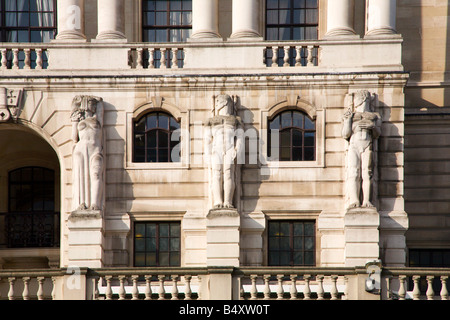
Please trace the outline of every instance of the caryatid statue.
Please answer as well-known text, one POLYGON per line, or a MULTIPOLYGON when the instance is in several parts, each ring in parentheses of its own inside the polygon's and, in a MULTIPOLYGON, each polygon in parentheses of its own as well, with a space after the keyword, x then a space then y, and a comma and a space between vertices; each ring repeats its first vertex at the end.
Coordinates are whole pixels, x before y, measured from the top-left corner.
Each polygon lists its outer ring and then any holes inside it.
POLYGON ((347 189, 349 201, 349 208, 365 207, 367 208, 374 207, 372 198, 373 175, 375 163, 374 162, 374 141, 380 136, 382 119, 379 113, 373 112, 371 108, 372 96, 370 92, 366 90, 360 90, 354 94, 353 104, 344 115, 343 120, 342 136, 349 141, 347 157, 347 189))
POLYGON ((86 96, 80 95, 73 98, 71 115, 72 127, 72 138, 75 143, 73 150, 73 193, 73 210, 103 210, 104 193, 104 157, 105 155, 103 133, 103 121, 104 110, 102 98, 91 96, 86 96))
POLYGON ((237 167, 240 163, 236 160, 241 158, 241 153, 243 145, 243 124, 240 117, 236 116, 235 101, 228 95, 223 94, 216 97, 214 102, 213 113, 213 117, 209 119, 206 125, 206 131, 205 152, 210 172, 210 184, 213 209, 228 208, 234 208, 233 200, 237 182, 237 167))

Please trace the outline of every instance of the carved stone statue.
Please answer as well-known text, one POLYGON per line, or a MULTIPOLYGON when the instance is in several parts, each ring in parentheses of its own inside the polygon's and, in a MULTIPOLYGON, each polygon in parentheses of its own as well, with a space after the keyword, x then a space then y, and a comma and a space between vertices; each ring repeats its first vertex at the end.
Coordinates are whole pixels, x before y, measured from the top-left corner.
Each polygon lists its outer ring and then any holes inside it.
POLYGON ((349 141, 347 157, 347 190, 349 201, 349 209, 353 208, 362 207, 370 208, 375 206, 372 203, 372 192, 374 165, 374 141, 381 135, 381 124, 382 120, 380 114, 372 111, 371 108, 372 96, 370 92, 366 90, 362 90, 355 93, 353 111, 351 107, 344 115, 343 120, 342 136, 349 141))
POLYGON ((236 116, 235 101, 228 95, 220 95, 215 98, 213 110, 213 117, 209 119, 206 125, 206 139, 205 152, 210 171, 210 186, 213 209, 227 208, 234 208, 233 200, 235 192, 237 180, 237 158, 242 150, 243 140, 243 124, 240 117, 236 116))
POLYGON ((71 116, 72 124, 72 138, 75 143, 73 150, 73 210, 103 210, 104 174, 104 153, 103 130, 103 116, 104 112, 102 98, 90 96, 77 96, 73 99, 71 116))

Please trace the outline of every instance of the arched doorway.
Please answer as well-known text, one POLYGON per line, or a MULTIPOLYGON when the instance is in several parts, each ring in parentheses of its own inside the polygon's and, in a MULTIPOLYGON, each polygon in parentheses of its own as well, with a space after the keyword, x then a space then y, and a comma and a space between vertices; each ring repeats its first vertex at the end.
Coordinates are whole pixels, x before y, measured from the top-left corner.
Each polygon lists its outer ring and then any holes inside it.
POLYGON ((1 124, 0 129, 0 264, 4 269, 15 268, 42 268, 59 265, 60 225, 60 171, 59 160, 53 148, 40 136, 24 126, 8 124, 1 124))

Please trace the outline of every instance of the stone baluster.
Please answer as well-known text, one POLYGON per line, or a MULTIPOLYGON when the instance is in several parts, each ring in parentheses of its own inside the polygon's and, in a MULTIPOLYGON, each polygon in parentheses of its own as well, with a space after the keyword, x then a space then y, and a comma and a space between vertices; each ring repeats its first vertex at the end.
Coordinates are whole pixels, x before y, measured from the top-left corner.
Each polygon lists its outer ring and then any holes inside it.
POLYGON ((10 300, 14 300, 14 285, 16 278, 14 277, 9 277, 8 280, 9 284, 8 299, 10 300))
POLYGON ((301 56, 302 48, 303 47, 299 46, 297 47, 296 48, 296 55, 295 62, 296 60, 295 66, 298 67, 302 66, 301 60, 302 58, 301 56))
POLYGON ((284 292, 283 285, 283 281, 284 275, 280 274, 281 275, 277 275, 278 284, 277 293, 277 300, 279 300, 283 299, 284 292))
POLYGON ((289 59, 290 47, 288 46, 286 46, 282 49, 284 49, 284 55, 283 62, 284 60, 283 67, 288 67, 290 66, 289 59))
POLYGON ((314 46, 308 46, 307 49, 307 66, 314 66, 314 58, 313 54, 314 50, 314 46))
POLYGON ((260 38, 261 36, 258 30, 259 21, 259 8, 260 0, 232 0, 232 33, 230 37, 232 39, 243 39, 248 38, 252 39, 256 38, 260 38))
POLYGON ((172 287, 171 296, 171 300, 178 300, 178 292, 179 294, 178 286, 178 282, 179 276, 177 275, 173 275, 171 276, 172 280, 172 287))
POLYGON ((1 56, 2 54, 1 61, 1 68, 2 70, 6 70, 7 68, 7 49, 3 48, 1 50, 1 56))
POLYGON ((318 287, 317 292, 317 296, 318 296, 317 300, 324 300, 324 292, 323 283, 324 277, 323 275, 319 275, 315 278, 317 278, 318 287))
POLYGON ((184 276, 185 282, 185 300, 192 300, 192 293, 191 284, 192 276, 190 275, 186 275, 184 276))
POLYGON ((448 295, 447 284, 448 276, 441 276, 440 281, 441 279, 441 289, 440 294, 441 300, 448 300, 448 295))
POLYGON ((159 275, 158 278, 159 282, 159 286, 158 295, 159 295, 158 300, 164 300, 165 298, 165 291, 164 284, 165 276, 163 275, 159 275))
POLYGON ((97 4, 98 6, 98 34, 96 38, 97 41, 116 41, 125 42, 126 38, 124 34, 125 23, 124 0, 98 0, 97 4))
POLYGON ((367 29, 366 36, 383 36, 396 34, 396 0, 367 0, 367 29))
POLYGON ((98 283, 100 279, 99 277, 93 277, 92 280, 92 284, 93 288, 92 293, 92 300, 98 300, 99 294, 98 283))
POLYGON ((113 293, 112 290, 111 284, 112 276, 105 276, 106 284, 106 290, 105 292, 106 300, 112 300, 113 293))
POLYGON ((190 40, 206 40, 204 41, 220 40, 222 39, 218 32, 219 26, 218 21, 219 23, 219 7, 218 0, 192 0, 192 34, 190 40))
POLYGON ((132 300, 137 300, 139 299, 139 295, 138 286, 137 284, 139 276, 135 275, 134 274, 131 278, 133 283, 132 292, 132 300))
POLYGON ((259 276, 255 275, 250 275, 251 283, 252 283, 250 291, 251 298, 249 299, 254 300, 258 299, 257 298, 257 288, 256 284, 257 278, 259 276))
POLYGON ((327 32, 324 38, 349 37, 354 37, 356 34, 354 30, 354 0, 335 0, 327 2, 327 32))
POLYGON ((152 291, 151 286, 151 280, 152 276, 150 275, 146 275, 145 278, 146 283, 145 294, 145 300, 151 300, 152 291))
POLYGON ((11 51, 13 51, 13 64, 12 69, 19 69, 19 57, 18 59, 19 53, 19 49, 15 48, 11 51))
POLYGON ((22 296, 23 300, 29 300, 29 287, 30 277, 24 277, 22 278, 23 282, 23 289, 22 296))
POLYGON ((160 67, 161 69, 165 69, 167 68, 166 63, 167 63, 166 56, 166 52, 167 52, 166 48, 161 48, 160 51, 161 56, 160 61, 160 67))
POLYGON ((272 47, 272 67, 278 67, 278 47, 272 47))
POLYGON ((38 300, 44 300, 44 293, 43 286, 45 279, 44 277, 37 277, 38 284, 38 288, 37 295, 38 300))
POLYGON ((202 300, 202 283, 203 279, 202 276, 197 276, 198 280, 198 285, 197 300, 202 300))
POLYGON ((143 54, 144 49, 143 48, 139 48, 136 50, 137 54, 136 69, 143 69, 143 54))
MULTIPOLYGON (((56 277, 52 277, 51 279, 52 283, 52 290, 51 294, 52 300, 56 300, 56 283, 57 279, 56 277)), ((97 293, 97 297, 98 299, 98 295, 97 293)), ((98 286, 97 287, 98 289, 98 286)))
POLYGON ((309 274, 305 275, 304 274, 304 279, 305 283, 304 288, 304 300, 311 300, 311 294, 310 283, 311 275, 307 275, 309 274))
POLYGON ((118 292, 119 296, 119 300, 125 300, 126 291, 125 290, 125 286, 124 281, 125 283, 126 276, 122 275, 120 276, 118 276, 119 282, 119 290, 118 292))
POLYGON ((400 275, 399 278, 399 291, 398 289, 399 300, 405 300, 406 294, 406 276, 404 275, 400 275))
POLYGON ((31 49, 29 48, 25 48, 24 51, 25 58, 24 59, 24 69, 31 69, 31 49))
POLYGON ((85 19, 85 11, 84 0, 58 0, 57 13, 58 20, 57 22, 58 30, 56 38, 56 41, 79 41, 86 42, 86 37, 84 33, 85 19))
POLYGON ((420 291, 419 286, 420 276, 413 276, 414 287, 413 290, 412 294, 413 296, 413 300, 420 300, 420 291))
POLYGON ((149 55, 148 68, 150 68, 151 69, 155 67, 154 64, 154 55, 155 51, 154 48, 150 48, 148 51, 149 55))
POLYGON ((331 296, 331 300, 338 300, 338 295, 337 282, 338 276, 334 275, 331 276, 332 284, 331 290, 330 292, 331 296))
POLYGON ((41 48, 37 48, 35 49, 36 57, 36 65, 35 69, 38 70, 39 70, 43 69, 43 61, 42 56, 43 52, 41 48))
POLYGON ((264 290, 263 295, 264 293, 264 299, 266 300, 270 299, 270 296, 271 292, 269 283, 271 276, 270 274, 267 274, 263 276, 264 280, 264 290))
POLYGON ((344 286, 345 284, 344 294, 342 300, 348 300, 348 284, 349 280, 347 276, 344 276, 344 286))
POLYGON ((172 51, 172 64, 171 68, 173 69, 177 69, 179 68, 178 65, 178 55, 179 49, 177 48, 173 48, 172 51))
POLYGON ((290 293, 290 298, 291 300, 295 300, 297 299, 297 295, 298 293, 296 285, 297 275, 293 274, 294 275, 290 275, 291 282, 290 293))
POLYGON ((433 300, 434 298, 434 293, 435 295, 432 285, 432 283, 434 279, 434 276, 428 276, 426 277, 427 281, 427 290, 426 292, 427 300, 433 300))

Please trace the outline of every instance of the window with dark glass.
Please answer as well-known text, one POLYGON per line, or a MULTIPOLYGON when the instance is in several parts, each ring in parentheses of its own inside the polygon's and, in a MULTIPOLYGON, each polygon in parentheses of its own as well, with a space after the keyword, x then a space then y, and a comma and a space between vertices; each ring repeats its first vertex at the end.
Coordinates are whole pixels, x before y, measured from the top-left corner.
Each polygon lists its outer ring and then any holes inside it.
POLYGON ((266 0, 266 40, 314 40, 318 38, 318 0, 266 0))
MULTIPOLYGON (((0 0, 0 32, 1 42, 5 42, 46 43, 55 38, 57 30, 56 5, 57 0, 0 0)), ((25 55, 23 51, 19 51, 19 67, 22 68, 24 63, 25 55)), ((36 54, 32 49, 30 58, 31 62, 31 68, 35 68, 36 54)), ((43 68, 47 68, 48 59, 46 51, 42 52, 43 68)), ((12 52, 8 52, 8 59, 9 68, 12 60, 12 52)))
POLYGON ((269 221, 268 226, 268 265, 273 266, 315 266, 315 221, 279 221, 269 221))
POLYGON ((134 263, 135 267, 155 267, 180 266, 180 222, 136 222, 134 228, 134 263))
POLYGON ((8 177, 8 213, 6 214, 5 221, 8 247, 51 247, 57 244, 57 227, 60 214, 55 212, 55 174, 53 170, 40 167, 26 167, 10 171, 8 177))
POLYGON ((179 42, 186 41, 190 35, 192 27, 192 0, 155 0, 142 0, 143 14, 143 42, 179 42))
POLYGON ((154 112, 146 115, 134 122, 134 151, 133 162, 180 162, 180 152, 179 148, 180 136, 179 134, 174 134, 180 128, 179 122, 169 114, 162 112, 154 112))
POLYGON ((271 120, 269 120, 268 143, 268 156, 281 161, 315 161, 315 153, 316 135, 315 122, 302 112, 289 110, 278 114, 271 120), (277 134, 279 139, 276 139, 277 134))

